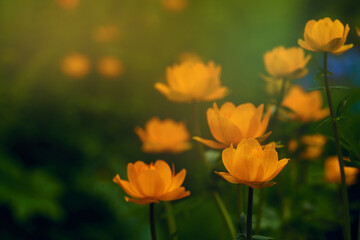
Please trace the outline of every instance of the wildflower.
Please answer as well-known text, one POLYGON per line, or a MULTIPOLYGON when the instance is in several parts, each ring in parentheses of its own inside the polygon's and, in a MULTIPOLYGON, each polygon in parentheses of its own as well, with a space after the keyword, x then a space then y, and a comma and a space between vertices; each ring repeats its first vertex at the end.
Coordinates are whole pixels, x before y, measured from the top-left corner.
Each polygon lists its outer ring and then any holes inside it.
POLYGON ((286 78, 289 79, 297 79, 302 77, 306 75, 308 71, 306 66, 312 55, 307 55, 306 57, 303 49, 299 47, 292 47, 287 49, 281 46, 273 49, 274 50, 269 51, 264 54, 264 61, 266 69, 271 76, 278 79, 286 78))
MULTIPOLYGON (((325 161, 325 170, 324 168, 325 174, 325 178, 327 182, 332 183, 336 183, 340 184, 341 183, 341 179, 340 168, 338 158, 337 156, 330 156, 332 157, 328 157, 325 161)), ((353 167, 349 167, 345 166, 344 168, 346 183, 348 186, 354 184, 356 180, 357 176, 359 172, 359 169, 353 167)), ((346 160, 345 157, 344 160, 346 160)))
POLYGON ((162 121, 158 117, 154 117, 145 124, 145 129, 138 127, 134 128, 136 133, 142 141, 142 151, 149 153, 161 153, 166 152, 177 153, 185 151, 191 148, 191 145, 189 141, 190 135, 186 128, 185 124, 181 122, 176 122, 171 119, 166 119, 162 121))
POLYGON ((324 135, 318 134, 314 134, 312 135, 305 135, 301 137, 301 141, 305 146, 305 148, 303 152, 301 152, 300 157, 304 159, 315 159, 319 157, 320 157, 323 152, 324 146, 327 140, 327 139, 324 135))
POLYGON ((235 150, 232 145, 222 152, 222 160, 224 165, 228 172, 214 172, 226 180, 231 183, 239 184, 239 183, 247 185, 253 188, 262 188, 272 186, 276 183, 274 182, 269 182, 278 175, 288 162, 289 159, 278 160, 278 155, 275 149, 275 145, 274 143, 266 145, 264 150, 257 140, 253 139, 243 139, 238 145, 235 150))
POLYGON ((179 65, 175 65, 167 68, 167 76, 166 78, 168 85, 159 82, 155 84, 155 88, 161 93, 166 96, 169 100, 177 102, 206 101, 210 101, 222 98, 227 94, 227 88, 222 86, 219 78, 221 69, 221 66, 217 66, 212 62, 210 62, 206 65, 200 62, 186 61, 179 65))
POLYGON ((97 67, 99 73, 104 76, 110 78, 114 78, 119 76, 123 74, 124 70, 124 67, 122 62, 117 58, 107 56, 109 57, 103 57, 99 59, 97 67))
POLYGON ((298 40, 298 44, 302 47, 308 50, 316 52, 329 52, 338 55, 343 53, 353 47, 353 44, 349 44, 345 45, 348 33, 350 29, 347 23, 345 27, 339 20, 333 21, 327 17, 317 21, 313 20, 307 21, 304 32, 304 40, 300 39, 298 40))
POLYGON ((268 124, 270 115, 270 110, 263 116, 264 105, 262 104, 257 108, 251 103, 242 104, 236 107, 232 102, 227 102, 219 109, 215 102, 212 108, 207 109, 207 120, 212 135, 218 142, 211 140, 204 139, 199 137, 194 137, 194 139, 212 148, 220 149, 228 147, 232 144, 235 145, 239 144, 242 139, 249 138, 255 138, 260 137, 264 134, 268 124))
POLYGON ((171 201, 180 199, 189 196, 191 192, 186 191, 184 187, 181 187, 186 175, 186 170, 183 169, 175 175, 175 169, 171 170, 168 164, 162 160, 157 160, 154 165, 152 162, 148 165, 141 161, 127 164, 127 171, 128 181, 122 180, 118 174, 112 180, 117 184, 132 198, 125 197, 126 202, 133 202, 139 204, 145 204, 162 201, 171 201))
POLYGON ((83 77, 88 74, 88 73, 90 69, 90 63, 89 59, 85 56, 81 54, 75 53, 76 54, 69 55, 64 58, 61 64, 61 68, 63 72, 64 73, 69 76, 75 78, 79 78, 83 77))
POLYGON ((285 97, 281 105, 289 108, 292 112, 286 114, 291 118, 305 123, 313 121, 317 121, 329 115, 329 108, 322 108, 323 102, 321 93, 318 91, 314 91, 307 93, 299 86, 295 85, 290 88, 288 93, 285 97))

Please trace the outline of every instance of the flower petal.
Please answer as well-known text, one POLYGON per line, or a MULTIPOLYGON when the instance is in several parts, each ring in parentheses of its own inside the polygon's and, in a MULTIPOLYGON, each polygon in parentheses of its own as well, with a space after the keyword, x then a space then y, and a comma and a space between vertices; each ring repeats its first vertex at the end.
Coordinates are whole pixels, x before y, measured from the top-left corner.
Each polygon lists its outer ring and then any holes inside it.
POLYGON ((159 200, 164 201, 171 201, 180 199, 186 197, 190 195, 190 191, 185 191, 185 188, 183 187, 179 187, 167 193, 159 198, 159 200))
POLYGON ((233 176, 228 173, 224 172, 219 172, 215 171, 215 173, 227 181, 231 183, 238 184, 243 182, 239 180, 233 176))
POLYGON ((131 202, 139 204, 157 203, 159 203, 159 201, 154 199, 145 198, 141 199, 136 199, 125 197, 126 202, 131 202))
POLYGON ((221 143, 216 142, 212 140, 204 139, 200 137, 195 136, 194 138, 193 136, 193 139, 204 144, 209 147, 216 149, 222 149, 227 147, 227 146, 221 143))
POLYGON ((173 177, 171 185, 168 191, 171 191, 175 189, 180 187, 184 181, 186 174, 186 169, 183 169, 173 177))
POLYGON ((150 168, 141 172, 138 178, 139 190, 141 189, 144 195, 145 196, 151 198, 155 198, 155 199, 163 194, 164 190, 164 184, 163 180, 158 172, 154 169, 150 168))

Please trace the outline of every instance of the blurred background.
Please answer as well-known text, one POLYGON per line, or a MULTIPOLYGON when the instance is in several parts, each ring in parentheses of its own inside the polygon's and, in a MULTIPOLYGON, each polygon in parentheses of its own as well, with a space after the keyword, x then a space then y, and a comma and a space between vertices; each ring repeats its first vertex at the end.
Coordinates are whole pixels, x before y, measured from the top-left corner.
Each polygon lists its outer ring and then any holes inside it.
MULTIPOLYGON (((0 5, 0 222, 0 239, 149 239, 148 210, 147 206, 124 202, 124 191, 111 181, 115 174, 126 177, 126 164, 138 160, 149 162, 166 156, 154 154, 146 154, 141 151, 141 143, 134 131, 135 126, 143 126, 153 116, 183 121, 192 132, 191 105, 171 102, 153 88, 154 82, 165 82, 165 68, 188 58, 197 58, 206 62, 211 60, 222 66, 221 82, 231 90, 229 96, 217 103, 231 101, 237 104, 251 102, 257 105, 271 102, 272 98, 266 91, 266 84, 259 74, 266 74, 263 62, 263 53, 281 44, 287 47, 297 46, 297 39, 302 37, 305 24, 309 19, 318 19, 328 16, 351 25, 347 43, 354 43, 354 48, 340 56, 329 56, 329 70, 333 72, 332 80, 336 84, 349 86, 351 90, 335 92, 335 97, 340 99, 346 94, 351 95, 346 113, 353 118, 345 124, 355 142, 359 140, 360 100, 360 39, 355 32, 355 26, 360 27, 360 2, 348 0, 342 1, 279 0, 275 1, 157 0, 16 0, 1 0, 0 5)), ((284 181, 285 196, 297 197, 284 222, 278 195, 278 185, 265 190, 266 199, 260 233, 282 239, 341 239, 341 221, 338 217, 339 202, 336 185, 323 185, 323 157, 313 163, 306 188, 296 191, 284 181)), ((178 155, 166 155, 167 160, 176 165, 176 172, 184 168, 189 171, 184 185, 192 192, 190 197, 174 203, 174 208, 180 239, 229 239, 214 202, 203 190, 203 185, 197 175, 196 148, 178 155)), ((312 53, 308 76, 295 82, 309 88, 321 85, 314 78, 322 57, 312 53)), ((236 219, 235 186, 218 180, 221 192, 234 220, 236 219)), ((359 183, 349 187, 355 237, 360 188, 359 183)), ((167 228, 162 206, 157 204, 158 228, 161 239, 166 239, 167 228)), ((205 111, 212 103, 200 103, 200 119, 203 137, 211 138, 206 122, 205 111)), ((331 142, 324 148, 325 155, 335 155, 331 142)), ((331 134, 329 125, 316 130, 331 134)), ((307 127, 307 132, 315 133, 316 125, 307 127)), ((215 157, 219 157, 218 152, 211 152, 215 157)))

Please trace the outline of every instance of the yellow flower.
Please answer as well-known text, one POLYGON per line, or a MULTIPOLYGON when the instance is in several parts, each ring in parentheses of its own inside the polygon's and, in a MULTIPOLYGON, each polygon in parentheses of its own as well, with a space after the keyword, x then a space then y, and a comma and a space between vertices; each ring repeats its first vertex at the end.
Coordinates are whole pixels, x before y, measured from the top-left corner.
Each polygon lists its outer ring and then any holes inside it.
POLYGON ((353 44, 349 44, 345 45, 348 33, 350 29, 347 23, 345 27, 339 20, 333 21, 327 17, 318 21, 313 20, 307 21, 304 32, 304 40, 300 39, 298 40, 298 44, 302 47, 308 50, 316 52, 329 52, 338 55, 343 53, 353 47, 353 44))
POLYGON ((356 28, 356 32, 359 37, 360 37, 360 29, 358 28, 356 28))
POLYGON ((212 148, 220 149, 228 147, 232 144, 235 145, 239 144, 242 139, 249 138, 255 138, 260 137, 264 134, 268 124, 270 115, 270 111, 269 109, 262 120, 264 105, 262 104, 257 108, 251 103, 242 104, 236 107, 232 102, 226 102, 219 109, 215 102, 212 108, 207 109, 207 119, 210 130, 213 136, 218 142, 211 140, 204 139, 199 137, 194 137, 194 139, 212 148))
POLYGON ((166 78, 168 85, 161 83, 156 83, 155 88, 161 93, 166 96, 169 100, 177 102, 206 101, 210 101, 222 98, 226 95, 228 91, 226 87, 222 87, 219 79, 221 68, 220 66, 216 66, 213 62, 209 62, 207 66, 201 62, 185 61, 182 64, 167 68, 167 76, 166 78))
POLYGON ((126 193, 133 198, 125 197, 126 202, 133 202, 139 204, 145 204, 162 201, 171 201, 180 199, 189 196, 191 192, 186 191, 184 187, 181 187, 186 175, 186 170, 182 169, 179 173, 175 175, 175 169, 171 170, 168 164, 162 160, 157 160, 154 165, 152 162, 148 165, 141 161, 134 162, 136 164, 130 163, 127 166, 127 171, 128 181, 122 180, 118 174, 112 180, 119 185, 126 193))
POLYGON ((322 108, 323 102, 321 93, 318 91, 314 91, 307 93, 299 86, 294 85, 290 89, 288 93, 283 100, 282 105, 292 110, 293 112, 286 114, 291 118, 306 123, 306 122, 317 121, 329 115, 329 108, 322 108))
POLYGON ((75 78, 80 78, 85 76, 89 72, 90 68, 90 63, 89 59, 85 56, 81 54, 75 53, 64 58, 61 64, 61 68, 64 73, 69 76, 75 78))
POLYGON ((124 67, 122 62, 117 58, 107 56, 109 57, 103 57, 99 59, 97 67, 98 72, 102 75, 109 78, 114 78, 120 76, 124 71, 124 67))
POLYGON ((282 46, 281 46, 273 49, 274 50, 269 51, 264 54, 264 61, 266 69, 270 75, 276 78, 280 78, 295 79, 300 78, 306 75, 308 71, 306 66, 312 55, 307 55, 306 57, 303 49, 299 47, 293 47, 286 49, 282 46))
POLYGON ((288 145, 288 149, 289 153, 293 153, 296 152, 297 148, 298 148, 298 144, 297 140, 293 139, 291 139, 290 141, 289 139, 288 145))
POLYGON ((190 135, 186 128, 185 124, 181 122, 176 122, 171 119, 166 119, 162 121, 158 117, 154 117, 146 123, 145 129, 138 127, 134 128, 136 133, 142 141, 142 151, 149 153, 161 153, 165 152, 178 153, 185 151, 191 148, 191 145, 189 141, 190 135))
MULTIPOLYGON (((330 156, 332 157, 328 157, 325 161, 325 170, 324 168, 325 174, 325 180, 330 183, 341 183, 341 179, 340 168, 338 158, 337 156, 330 156)), ((344 169, 345 175, 345 181, 348 186, 354 184, 356 180, 357 176, 359 172, 359 169, 352 167, 346 167, 345 165, 344 169)), ((345 157, 344 160, 346 160, 345 157)))
POLYGON ((301 137, 301 141, 305 146, 305 148, 303 152, 301 152, 300 157, 304 159, 315 159, 319 157, 320 157, 323 152, 324 146, 327 140, 327 139, 324 135, 318 134, 314 134, 312 135, 305 135, 301 137))
POLYGON ((226 180, 231 183, 239 184, 239 183, 247 185, 253 188, 260 188, 272 186, 276 183, 274 182, 269 182, 278 175, 288 162, 289 159, 278 160, 278 155, 275 149, 275 145, 274 143, 266 145, 264 150, 257 140, 253 139, 243 139, 238 145, 235 150, 232 145, 222 152, 222 160, 224 165, 228 172, 214 172, 226 180))

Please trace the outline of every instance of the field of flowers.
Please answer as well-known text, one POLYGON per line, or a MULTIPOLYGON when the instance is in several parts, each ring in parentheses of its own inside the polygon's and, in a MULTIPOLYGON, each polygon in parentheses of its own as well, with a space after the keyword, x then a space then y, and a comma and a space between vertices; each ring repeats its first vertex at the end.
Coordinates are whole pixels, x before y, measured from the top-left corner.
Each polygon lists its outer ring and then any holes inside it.
POLYGON ((137 0, 70 0, 0 1, 0 108, 0 239, 155 239, 318 240, 360 240, 360 11, 360 3, 348 2, 297 0, 293 1, 137 0))

